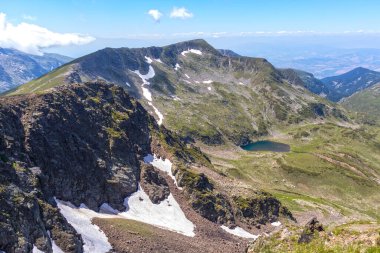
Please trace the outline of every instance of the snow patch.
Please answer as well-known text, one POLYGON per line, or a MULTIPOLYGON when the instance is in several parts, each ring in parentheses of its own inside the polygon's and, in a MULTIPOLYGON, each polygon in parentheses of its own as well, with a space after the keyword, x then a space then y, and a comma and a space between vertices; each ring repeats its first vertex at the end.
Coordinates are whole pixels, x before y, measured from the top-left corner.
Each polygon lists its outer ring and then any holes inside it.
POLYGON ((174 69, 177 71, 181 68, 179 64, 177 62, 174 69))
POLYGON ((51 234, 50 231, 47 231, 50 241, 52 245, 52 252, 55 253, 65 253, 61 250, 62 249, 57 246, 59 245, 56 245, 55 241, 51 238, 51 234))
POLYGON ((150 64, 154 61, 149 57, 145 56, 146 61, 149 65, 150 64))
POLYGON ((186 80, 183 81, 187 83, 189 84, 192 84, 190 81, 186 80))
POLYGON ((260 236, 254 235, 252 234, 239 227, 234 227, 236 228, 231 229, 226 226, 222 225, 221 228, 227 232, 236 236, 238 236, 244 238, 252 239, 256 239, 260 236))
POLYGON ((281 222, 279 221, 275 221, 277 222, 272 222, 271 225, 275 227, 277 227, 281 226, 281 222))
POLYGON ((239 82, 240 85, 244 85, 244 83, 243 82, 239 82))
POLYGON ((149 70, 147 74, 144 75, 139 72, 141 71, 137 70, 133 71, 135 73, 142 79, 143 83, 143 85, 145 84, 149 85, 150 83, 146 80, 153 78, 155 76, 155 72, 152 66, 149 66, 149 70))
POLYGON ((152 101, 152 95, 150 91, 148 91, 150 90, 144 87, 142 87, 143 95, 148 101, 152 101))
POLYGON ((211 87, 208 87, 208 90, 211 91, 211 87))
MULTIPOLYGON (((100 214, 89 209, 82 203, 79 208, 76 207, 69 202, 66 202, 56 199, 55 200, 59 209, 61 213, 74 228, 82 237, 84 244, 83 246, 84 252, 93 253, 104 253, 110 251, 112 247, 103 231, 102 232, 98 226, 91 223, 91 219, 95 217, 106 218, 116 218, 115 215, 100 214)), ((53 246, 53 252, 56 253, 54 249, 54 243, 53 246)))
POLYGON ((124 83, 129 87, 131 87, 131 85, 127 82, 124 83))
MULTIPOLYGON (((33 246, 32 253, 44 253, 44 252, 40 250, 34 245, 33 246)), ((0 251, 0 253, 4 252, 5 253, 4 251, 0 251)))
POLYGON ((206 84, 210 84, 214 81, 210 80, 205 80, 207 81, 203 81, 202 83, 206 84))
POLYGON ((186 74, 185 73, 186 78, 190 79, 190 77, 186 74))
POLYGON ((195 81, 195 83, 199 84, 200 82, 199 81, 195 81))
MULTIPOLYGON (((164 117, 162 113, 150 102, 147 103, 151 106, 152 106, 152 107, 154 110, 159 119, 157 122, 159 126, 160 125, 161 125, 163 121, 164 117)), ((150 101, 152 101, 151 99, 150 101)))
POLYGON ((186 56, 186 54, 191 53, 197 54, 198 55, 202 55, 202 52, 200 50, 194 49, 190 49, 183 51, 181 54, 181 55, 186 56))
POLYGON ((52 252, 55 253, 63 253, 65 252, 61 250, 56 244, 54 240, 50 240, 52 241, 52 252))
POLYGON ((170 160, 168 159, 163 160, 165 159, 159 158, 155 153, 154 155, 148 154, 148 155, 144 157, 144 162, 152 165, 158 169, 167 173, 173 180, 178 189, 183 189, 179 187, 178 186, 178 185, 175 177, 172 172, 172 164, 170 160))
POLYGON ((138 191, 134 193, 129 197, 125 199, 124 204, 128 210, 125 212, 119 214, 126 218, 150 224, 159 227, 172 231, 180 233, 190 237, 194 237, 195 235, 194 230, 195 226, 192 222, 188 220, 178 204, 171 193, 166 200, 162 201, 158 204, 152 203, 147 194, 142 190, 141 186, 139 186, 138 191))
POLYGON ((156 61, 162 64, 164 63, 160 60, 162 59, 157 58, 159 59, 153 59, 156 61))

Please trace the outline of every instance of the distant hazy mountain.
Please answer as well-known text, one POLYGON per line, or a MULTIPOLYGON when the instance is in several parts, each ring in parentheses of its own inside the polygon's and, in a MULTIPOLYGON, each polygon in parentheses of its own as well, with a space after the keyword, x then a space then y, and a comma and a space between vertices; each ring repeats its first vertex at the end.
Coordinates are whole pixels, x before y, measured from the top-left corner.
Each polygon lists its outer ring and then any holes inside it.
POLYGON ((321 46, 299 47, 295 46, 290 48, 278 46, 274 47, 263 45, 262 47, 258 48, 253 47, 251 51, 244 55, 253 55, 259 57, 264 57, 270 61, 275 67, 284 68, 301 69, 310 73, 313 73, 315 77, 322 78, 339 75, 351 70, 359 66, 377 71, 380 71, 380 49, 343 49, 320 47, 321 46))
POLYGON ((20 51, 13 49, 0 48, 0 92, 3 92, 7 90, 11 89, 38 77, 58 67, 72 59, 68 57, 56 54, 46 54, 42 56, 33 55, 24 53, 20 51))
POLYGON ((360 91, 372 86, 380 81, 380 72, 373 71, 365 68, 360 67, 352 70, 344 74, 337 76, 328 77, 321 80, 328 88, 329 90, 328 98, 333 101, 338 101, 345 97, 350 96, 356 92, 360 91))

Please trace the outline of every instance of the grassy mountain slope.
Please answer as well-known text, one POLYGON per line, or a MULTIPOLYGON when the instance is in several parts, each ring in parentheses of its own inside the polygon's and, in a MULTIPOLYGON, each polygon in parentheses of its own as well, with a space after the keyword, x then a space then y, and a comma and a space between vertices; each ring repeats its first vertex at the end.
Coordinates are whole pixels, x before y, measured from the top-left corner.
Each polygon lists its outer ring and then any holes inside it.
POLYGON ((343 100, 341 104, 346 108, 353 111, 363 113, 368 120, 380 121, 380 84, 376 84, 376 85, 356 93, 349 97, 343 100))
POLYGON ((236 144, 240 144, 270 133, 283 126, 306 121, 314 121, 321 118, 336 121, 341 121, 346 119, 343 112, 333 104, 309 92, 302 87, 289 83, 280 71, 276 70, 271 64, 264 59, 245 57, 226 57, 202 40, 193 40, 163 47, 155 47, 136 49, 123 48, 117 49, 107 48, 78 59, 49 74, 22 86, 10 93, 11 95, 35 92, 42 92, 49 88, 65 83, 85 81, 100 78, 124 87, 130 94, 139 99, 147 109, 157 116, 156 108, 164 116, 163 122, 166 126, 180 134, 184 138, 199 140, 212 144, 223 143, 227 140, 236 144), (154 77, 148 80, 150 84, 145 86, 152 94, 153 101, 148 101, 144 95, 143 83, 136 71, 143 75, 148 73, 151 66, 154 71, 154 77))

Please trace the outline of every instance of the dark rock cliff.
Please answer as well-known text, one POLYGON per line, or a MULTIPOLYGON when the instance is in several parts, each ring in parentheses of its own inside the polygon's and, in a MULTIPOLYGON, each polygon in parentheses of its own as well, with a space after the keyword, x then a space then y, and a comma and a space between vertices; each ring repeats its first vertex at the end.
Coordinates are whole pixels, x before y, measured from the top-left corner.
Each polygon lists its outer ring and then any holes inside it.
POLYGON ((123 202, 124 198, 135 191, 140 177, 140 162, 143 156, 150 152, 150 128, 157 128, 155 121, 137 102, 129 97, 121 88, 101 83, 88 83, 84 85, 63 86, 47 94, 5 98, 0 100, 0 196, 0 236, 0 247, 8 252, 28 252, 31 248, 30 242, 40 242, 42 249, 50 249, 50 242, 41 238, 48 238, 47 231, 51 231, 52 236, 61 248, 69 252, 81 252, 81 239, 54 207, 53 197, 71 202, 76 205, 84 203, 93 210, 97 210, 100 205, 105 202, 120 210, 124 209, 123 202))

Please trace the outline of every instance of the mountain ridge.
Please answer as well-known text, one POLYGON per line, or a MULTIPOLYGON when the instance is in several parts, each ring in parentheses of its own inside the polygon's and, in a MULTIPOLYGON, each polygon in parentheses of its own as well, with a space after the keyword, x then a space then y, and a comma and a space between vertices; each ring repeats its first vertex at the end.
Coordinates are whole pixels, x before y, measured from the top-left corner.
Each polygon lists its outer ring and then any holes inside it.
POLYGON ((207 143, 223 143, 227 141, 231 141, 238 145, 267 134, 283 122, 291 123, 306 120, 313 120, 319 117, 340 120, 347 120, 342 110, 322 98, 316 96, 306 90, 288 84, 281 72, 276 69, 267 60, 260 58, 242 57, 226 57, 203 40, 193 40, 161 47, 153 47, 137 49, 122 48, 116 49, 107 48, 79 58, 49 74, 17 88, 9 94, 19 94, 31 92, 42 92, 59 84, 90 81, 98 78, 122 86, 134 97, 138 98, 148 111, 152 111, 154 116, 161 117, 165 125, 179 134, 184 138, 199 139, 207 143), (227 117, 237 117, 229 122, 240 122, 240 125, 230 125, 217 114, 227 117), (207 110, 206 102, 211 104, 215 111, 207 110), (176 115, 177 110, 182 110, 183 114, 176 115), (188 109, 183 110, 185 103, 188 109))
POLYGON ((378 72, 361 67, 358 67, 354 69, 343 74, 338 76, 334 76, 321 79, 321 81, 329 88, 330 92, 327 97, 331 100, 336 102, 342 99, 342 98, 351 96, 354 93, 372 86, 380 81, 380 72, 378 72))

